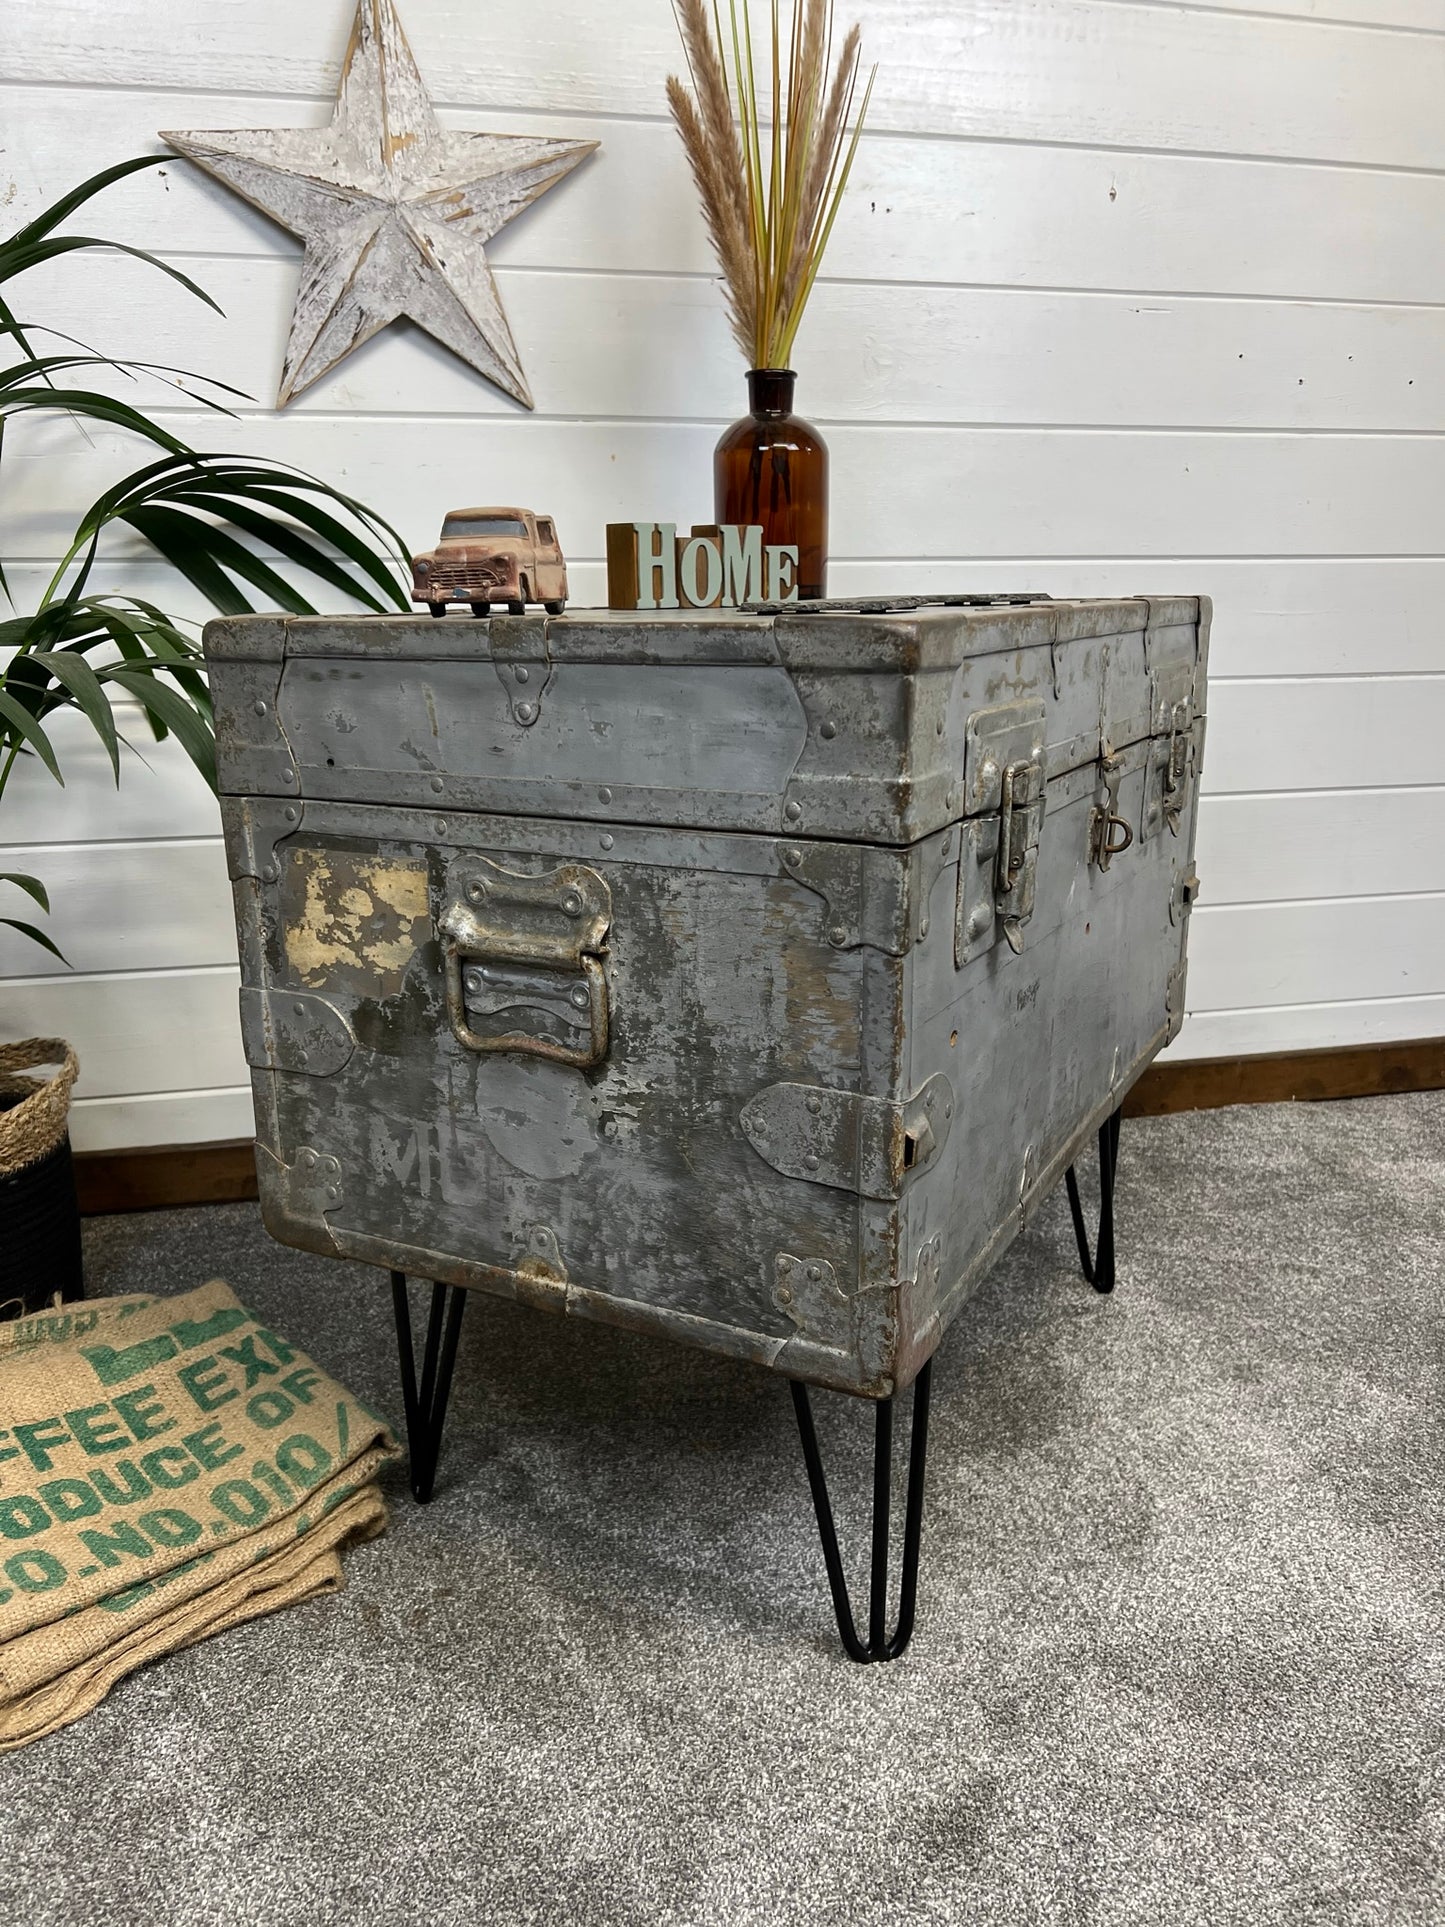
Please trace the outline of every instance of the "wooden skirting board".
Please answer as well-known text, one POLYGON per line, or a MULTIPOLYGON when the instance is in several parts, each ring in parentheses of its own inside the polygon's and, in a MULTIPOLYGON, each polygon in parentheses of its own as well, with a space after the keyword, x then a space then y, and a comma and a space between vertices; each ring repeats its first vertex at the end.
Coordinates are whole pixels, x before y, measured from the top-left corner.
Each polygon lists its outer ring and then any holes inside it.
MULTIPOLYGON (((1127 1116, 1151 1116, 1245 1104, 1328 1100, 1445 1088, 1445 1042, 1445 1038, 1283 1054, 1156 1064, 1140 1080, 1124 1105, 1127 1116)), ((91 1215, 255 1199, 257 1191, 252 1144, 245 1140, 216 1144, 76 1155, 75 1165, 82 1213, 91 1215)))

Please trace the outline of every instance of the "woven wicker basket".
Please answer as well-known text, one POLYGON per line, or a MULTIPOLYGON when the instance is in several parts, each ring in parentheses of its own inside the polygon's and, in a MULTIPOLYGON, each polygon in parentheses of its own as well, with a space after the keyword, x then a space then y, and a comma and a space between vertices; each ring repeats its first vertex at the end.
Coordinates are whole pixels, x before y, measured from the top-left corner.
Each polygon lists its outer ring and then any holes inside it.
POLYGON ((17 1317, 61 1299, 84 1296, 80 1224, 67 1124, 70 1096, 79 1068, 74 1051, 59 1039, 33 1039, 0 1047, 0 1318, 17 1317), (43 1076, 25 1074, 60 1066, 43 1076))

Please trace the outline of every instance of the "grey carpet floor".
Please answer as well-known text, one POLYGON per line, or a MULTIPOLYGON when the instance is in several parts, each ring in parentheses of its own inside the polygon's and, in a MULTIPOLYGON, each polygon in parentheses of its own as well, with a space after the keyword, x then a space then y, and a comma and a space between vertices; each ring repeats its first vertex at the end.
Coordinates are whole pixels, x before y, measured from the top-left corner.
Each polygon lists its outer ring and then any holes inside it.
MULTIPOLYGON (((919 1634, 901 1664, 854 1668, 837 1649, 787 1392, 761 1372, 479 1298, 470 1304, 438 1498, 422 1511, 395 1476, 392 1532, 350 1556, 347 1592, 239 1630, 133 1677, 81 1725, 0 1763, 0 1881, 6 1922, 51 1923, 815 1923, 1417 1923, 1445 1921, 1445 1094, 1160 1119, 1126 1126, 1120 1184, 1121 1287, 1105 1302, 1080 1283, 1061 1195, 958 1319, 938 1356, 919 1634)), ((87 1229, 93 1290, 182 1289, 217 1273, 362 1395, 393 1412, 399 1405, 384 1277, 273 1247, 250 1206, 98 1220, 87 1229)), ((866 1408, 820 1397, 820 1430, 848 1543, 861 1552, 870 1432, 866 1408)))

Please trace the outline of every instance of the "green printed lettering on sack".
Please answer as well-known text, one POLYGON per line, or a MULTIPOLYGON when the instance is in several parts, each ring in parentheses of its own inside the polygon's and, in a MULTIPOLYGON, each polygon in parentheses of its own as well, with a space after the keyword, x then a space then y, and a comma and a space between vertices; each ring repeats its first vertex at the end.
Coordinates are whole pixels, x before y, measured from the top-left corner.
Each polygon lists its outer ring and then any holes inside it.
POLYGON ((252 1526, 269 1516, 271 1508, 269 1502, 256 1486, 244 1479, 230 1479, 221 1483, 210 1493, 211 1503, 234 1523, 243 1526, 252 1526))
POLYGON ((138 1523, 149 1535, 156 1545, 168 1549, 181 1547, 192 1543, 202 1535, 202 1524, 186 1512, 176 1508, 158 1508, 139 1516, 138 1523))
POLYGON ((182 1350, 189 1350, 223 1336, 250 1321, 250 1314, 241 1307, 222 1307, 204 1319, 180 1320, 169 1327, 182 1350))
POLYGON ((7 1323, 0 1334, 0 1357, 16 1355, 44 1343, 70 1340, 94 1329, 99 1322, 99 1312, 93 1305, 78 1311, 36 1315, 7 1323))
POLYGON ((179 1349, 173 1337, 166 1332, 128 1347, 117 1348, 106 1344, 82 1347, 81 1354, 91 1366, 103 1385, 114 1385, 152 1370, 158 1365, 176 1356, 179 1349))
POLYGON ((272 1353, 277 1360, 283 1365, 291 1363, 298 1355, 295 1348, 268 1329, 258 1324, 256 1336, 272 1353))
POLYGON ((320 1443, 308 1434, 302 1432, 291 1435, 275 1449, 275 1461, 279 1470, 297 1486, 304 1488, 314 1484, 332 1467, 332 1457, 320 1443))
POLYGON ((244 1389, 248 1391, 263 1376, 280 1376, 280 1366, 271 1360, 262 1358, 256 1351, 256 1335, 251 1335, 241 1340, 236 1346, 219 1348, 219 1356, 240 1366, 245 1374, 244 1389))
MULTIPOLYGON (((117 1614, 127 1611, 151 1597, 164 1587, 173 1584, 213 1559, 211 1552, 204 1552, 151 1579, 142 1581, 133 1586, 93 1602, 100 1609, 117 1614)), ((190 1515, 177 1513, 177 1517, 185 1519, 190 1515)))
POLYGON ((212 1353, 181 1369, 176 1375, 200 1411, 210 1411, 240 1396, 235 1386, 229 1386, 227 1376, 223 1369, 218 1369, 218 1360, 212 1353))
POLYGON ((81 1478, 65 1477, 46 1482, 38 1488, 39 1496, 58 1523, 70 1523, 83 1518, 95 1516, 102 1511, 101 1497, 91 1484, 81 1478))
POLYGON ((47 1551, 35 1550, 12 1555, 5 1563, 4 1571, 17 1587, 28 1593, 42 1593, 50 1591, 65 1582, 66 1568, 56 1556, 47 1551))
POLYGON ((226 1335, 249 1320, 249 1314, 238 1307, 223 1307, 205 1319, 180 1319, 166 1332, 128 1347, 118 1348, 103 1344, 81 1348, 81 1353, 105 1385, 121 1383, 153 1368, 178 1354, 226 1335))
POLYGON ((278 1426, 295 1412, 295 1404, 282 1390, 271 1388, 253 1394, 246 1406, 247 1415, 258 1427, 269 1430, 278 1426))
POLYGON ((177 1420, 172 1416, 165 1416, 160 1423, 153 1422, 165 1409, 153 1385, 147 1385, 117 1396, 113 1402, 114 1407, 129 1428, 134 1439, 139 1442, 162 1435, 175 1427, 177 1420))
POLYGON ((287 1483, 266 1460, 258 1459, 253 1465, 251 1472, 252 1479, 265 1486, 284 1506, 289 1506, 292 1500, 292 1491, 287 1483))
POLYGON ((0 1534, 11 1539, 28 1538, 48 1528, 52 1522, 50 1513, 37 1497, 22 1494, 0 1500, 0 1534))
MULTIPOLYGON (((112 1505, 132 1504, 151 1495, 152 1485, 138 1466, 129 1459, 116 1461, 106 1468, 97 1467, 90 1474, 91 1483, 106 1503, 112 1505)), ((182 1452, 182 1462, 190 1466, 189 1458, 182 1452)), ((199 1476, 191 1466, 189 1476, 199 1476)))
POLYGON ((101 1456, 127 1447, 131 1442, 112 1417, 97 1419, 94 1415, 108 1413, 111 1408, 105 1402, 67 1411, 64 1416, 71 1428, 73 1439, 88 1456, 101 1456))
POLYGON ((311 1387, 319 1382, 321 1375, 315 1368, 303 1366, 288 1374, 281 1381, 283 1388, 299 1403, 305 1405, 312 1403, 311 1387))
POLYGON ((178 1489, 200 1476, 200 1469, 192 1456, 179 1445, 157 1447, 141 1459, 140 1467, 145 1476, 158 1488, 169 1490, 178 1489))
POLYGON ((118 1523, 109 1530, 94 1528, 83 1529, 78 1536, 87 1549, 106 1567, 119 1565, 123 1554, 144 1559, 152 1556, 153 1549, 148 1541, 133 1524, 127 1521, 118 1523))
POLYGON ((61 1445, 69 1442, 70 1436, 59 1418, 55 1417, 16 1425, 13 1431, 17 1444, 37 1470, 48 1471, 52 1469, 52 1453, 61 1445))
POLYGON ((239 1443, 229 1443, 220 1438, 220 1422, 214 1421, 203 1428, 184 1437, 183 1442, 203 1469, 215 1470, 241 1454, 245 1448, 239 1443))

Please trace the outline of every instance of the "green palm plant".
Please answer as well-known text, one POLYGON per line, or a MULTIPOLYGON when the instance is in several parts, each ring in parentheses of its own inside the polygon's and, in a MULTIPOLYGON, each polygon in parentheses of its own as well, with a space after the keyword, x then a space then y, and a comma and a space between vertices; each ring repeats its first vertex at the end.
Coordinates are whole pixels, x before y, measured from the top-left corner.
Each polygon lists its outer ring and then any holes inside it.
MULTIPOLYGON (((35 322, 21 322, 0 291, 0 355, 14 358, 0 370, 0 460, 10 418, 51 410, 133 433, 161 453, 100 496, 87 510, 34 610, 0 622, 0 801, 20 758, 36 757, 60 785, 65 781, 47 725, 58 710, 77 710, 93 725, 119 784, 123 746, 109 695, 118 690, 138 703, 156 740, 172 734, 214 788, 214 721, 199 646, 177 619, 152 602, 92 588, 101 539, 113 527, 130 530, 223 615, 250 612, 253 592, 266 605, 299 614, 316 613, 309 601, 267 556, 375 611, 408 609, 406 547, 393 527, 365 505, 300 471, 262 459, 198 451, 133 404, 86 382, 105 372, 174 382, 180 370, 108 357, 35 322), (57 352, 37 351, 40 337, 57 352)), ((67 255, 100 250, 130 254, 150 264, 213 309, 218 305, 187 275, 151 254, 94 236, 60 231, 82 204, 117 180, 170 158, 146 155, 97 173, 0 243, 0 290, 27 270, 67 255)), ((186 376, 204 386, 185 395, 224 415, 239 392, 203 377, 186 376)), ((40 878, 0 871, 0 884, 23 892, 48 914, 49 898, 40 878)), ((53 940, 30 921, 2 915, 0 921, 60 957, 53 940)), ((0 589, 15 607, 0 558, 0 589)))

